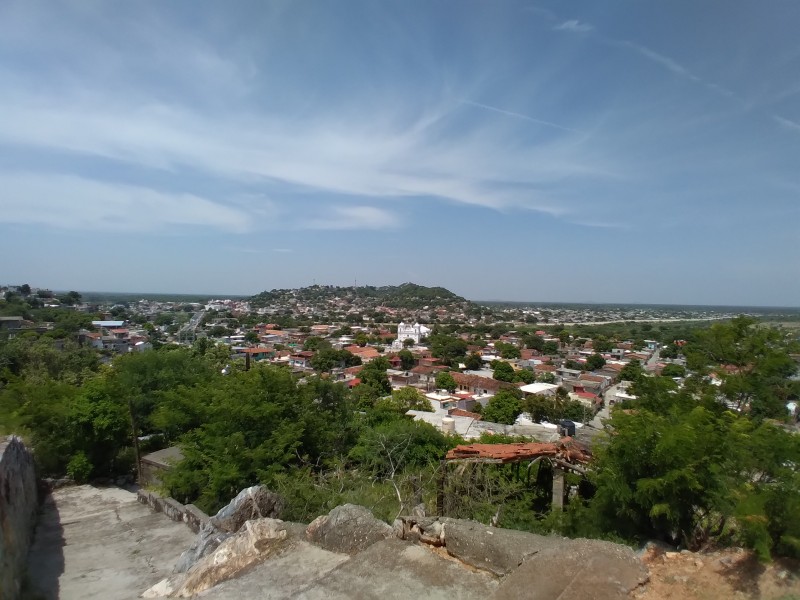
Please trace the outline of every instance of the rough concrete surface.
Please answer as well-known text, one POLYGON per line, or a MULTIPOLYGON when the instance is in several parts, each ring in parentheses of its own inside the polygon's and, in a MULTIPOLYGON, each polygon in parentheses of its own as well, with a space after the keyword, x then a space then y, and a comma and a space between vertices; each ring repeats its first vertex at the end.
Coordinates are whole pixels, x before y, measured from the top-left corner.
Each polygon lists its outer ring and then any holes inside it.
POLYGON ((177 523, 137 502, 136 494, 120 488, 96 488, 89 485, 57 489, 46 499, 29 556, 28 571, 33 594, 42 598, 63 600, 82 599, 124 600, 137 598, 145 590, 169 574, 182 551, 190 545, 194 536, 186 525, 177 523))

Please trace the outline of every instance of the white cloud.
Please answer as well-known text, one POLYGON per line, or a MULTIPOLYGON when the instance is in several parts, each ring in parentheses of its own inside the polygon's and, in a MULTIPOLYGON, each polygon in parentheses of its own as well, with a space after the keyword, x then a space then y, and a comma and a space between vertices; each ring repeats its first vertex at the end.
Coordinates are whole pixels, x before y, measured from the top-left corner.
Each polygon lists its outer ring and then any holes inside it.
POLYGON ((567 20, 553 27, 554 30, 563 31, 567 31, 581 33, 590 31, 594 28, 591 24, 583 22, 576 20, 567 20))
POLYGON ((791 120, 777 115, 773 115, 773 119, 784 128, 788 130, 800 133, 800 123, 791 120))
POLYGON ((337 206, 332 208, 325 214, 317 217, 305 223, 305 227, 312 229, 346 230, 353 229, 384 229, 398 227, 401 223, 400 218, 392 212, 384 209, 368 206, 337 206))
POLYGON ((0 212, 0 222, 43 225, 59 228, 113 232, 122 231, 162 231, 174 227, 199 226, 229 232, 241 233, 251 229, 247 213, 191 194, 170 194, 143 187, 113 183, 104 183, 70 175, 42 175, 29 173, 0 173, 0 186, 3 190, 3 206, 0 212))
POLYGON ((653 50, 646 46, 633 42, 622 40, 607 40, 613 45, 633 50, 650 61, 660 65, 675 74, 686 79, 706 87, 712 91, 723 96, 731 98, 737 96, 734 92, 718 84, 706 80, 698 76, 687 68, 671 58, 653 50))
POLYGON ((286 248, 273 248, 272 251, 276 253, 292 253, 293 251, 292 249, 286 248))
POLYGON ((519 113, 480 103, 465 99, 459 101, 463 104, 483 109, 530 122, 574 133, 580 133, 578 130, 548 121, 539 119, 519 113))

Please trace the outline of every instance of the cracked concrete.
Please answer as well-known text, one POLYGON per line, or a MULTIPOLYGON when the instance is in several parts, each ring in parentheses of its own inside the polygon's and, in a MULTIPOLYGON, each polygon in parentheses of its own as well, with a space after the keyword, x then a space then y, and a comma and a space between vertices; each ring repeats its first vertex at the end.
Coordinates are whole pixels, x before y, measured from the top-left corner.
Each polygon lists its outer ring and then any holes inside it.
POLYGON ((136 494, 120 488, 98 488, 90 486, 76 486, 57 489, 45 501, 29 555, 28 576, 31 596, 46 599, 82 599, 125 600, 137 598, 143 591, 169 575, 181 552, 190 545, 195 536, 184 523, 177 523, 137 502, 136 494))

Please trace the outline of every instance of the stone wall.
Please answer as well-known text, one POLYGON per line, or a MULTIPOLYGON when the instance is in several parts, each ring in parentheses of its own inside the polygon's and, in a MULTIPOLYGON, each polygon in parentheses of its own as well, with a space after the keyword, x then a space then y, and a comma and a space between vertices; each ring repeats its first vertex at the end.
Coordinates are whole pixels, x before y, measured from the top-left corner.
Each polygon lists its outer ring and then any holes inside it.
POLYGON ((19 438, 13 436, 6 438, 0 438, 0 600, 14 600, 19 597, 22 578, 33 533, 38 506, 37 483, 33 457, 19 438))
POLYGON ((137 498, 140 503, 148 505, 152 509, 157 512, 162 512, 172 520, 179 522, 184 522, 195 533, 199 532, 203 525, 208 522, 209 518, 204 512, 192 504, 184 505, 169 497, 162 497, 158 493, 140 488, 137 493, 137 498))

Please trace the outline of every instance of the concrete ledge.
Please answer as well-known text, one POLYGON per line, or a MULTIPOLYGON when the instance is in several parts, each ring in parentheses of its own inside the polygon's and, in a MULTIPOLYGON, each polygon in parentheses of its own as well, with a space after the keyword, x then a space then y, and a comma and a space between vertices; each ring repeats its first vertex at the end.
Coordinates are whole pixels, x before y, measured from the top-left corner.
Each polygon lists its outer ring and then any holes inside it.
POLYGON ((209 521, 209 516, 193 504, 184 505, 184 510, 183 519, 189 528, 197 534, 203 526, 209 521))
POLYGON ((197 533, 204 524, 208 522, 209 518, 206 514, 194 505, 184 505, 170 497, 163 497, 156 492, 143 489, 137 490, 137 501, 148 506, 155 512, 159 512, 163 513, 172 520, 178 522, 184 522, 193 532, 197 533))

